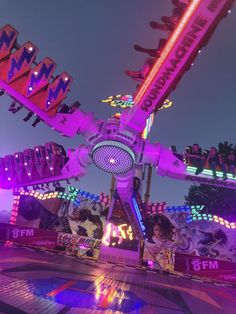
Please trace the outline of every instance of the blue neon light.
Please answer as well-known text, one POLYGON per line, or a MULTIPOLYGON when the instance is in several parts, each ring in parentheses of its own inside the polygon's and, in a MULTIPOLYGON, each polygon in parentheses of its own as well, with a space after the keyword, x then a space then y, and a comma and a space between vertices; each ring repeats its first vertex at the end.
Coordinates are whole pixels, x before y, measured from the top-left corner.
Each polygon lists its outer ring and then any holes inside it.
POLYGON ((136 214, 136 216, 140 225, 140 226, 144 233, 145 230, 145 227, 142 221, 142 217, 136 200, 133 196, 132 198, 132 203, 134 207, 136 214))

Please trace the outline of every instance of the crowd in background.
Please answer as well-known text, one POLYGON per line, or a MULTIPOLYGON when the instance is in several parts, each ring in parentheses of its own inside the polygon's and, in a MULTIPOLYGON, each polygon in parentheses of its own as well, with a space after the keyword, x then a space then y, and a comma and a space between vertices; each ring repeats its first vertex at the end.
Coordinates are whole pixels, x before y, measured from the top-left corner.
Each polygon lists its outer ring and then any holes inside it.
POLYGON ((231 145, 227 145, 227 142, 218 144, 218 149, 215 147, 211 147, 210 150, 206 150, 202 151, 202 148, 198 144, 194 144, 186 148, 185 156, 185 160, 188 165, 192 166, 197 168, 195 174, 197 175, 201 173, 204 169, 211 169, 213 174, 213 178, 217 179, 217 171, 223 172, 223 180, 227 180, 227 173, 231 173, 233 177, 235 177, 236 171, 236 150, 231 145))

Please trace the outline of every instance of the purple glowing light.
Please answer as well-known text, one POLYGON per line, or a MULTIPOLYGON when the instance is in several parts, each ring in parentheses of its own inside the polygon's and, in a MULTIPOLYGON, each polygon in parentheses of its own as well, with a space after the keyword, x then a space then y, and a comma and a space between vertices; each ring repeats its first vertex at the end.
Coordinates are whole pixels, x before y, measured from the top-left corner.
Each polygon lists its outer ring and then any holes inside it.
POLYGON ((92 158, 96 166, 102 170, 109 173, 119 174, 128 172, 133 166, 135 156, 131 149, 127 146, 119 142, 111 141, 105 141, 95 145, 92 154, 92 158))

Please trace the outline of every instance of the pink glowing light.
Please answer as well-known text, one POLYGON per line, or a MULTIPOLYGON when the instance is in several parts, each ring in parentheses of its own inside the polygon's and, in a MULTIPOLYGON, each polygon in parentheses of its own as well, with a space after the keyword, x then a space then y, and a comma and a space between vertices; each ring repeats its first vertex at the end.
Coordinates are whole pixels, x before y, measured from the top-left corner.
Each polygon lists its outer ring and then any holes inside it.
POLYGON ((113 158, 111 158, 107 161, 112 164, 116 163, 116 160, 113 158))

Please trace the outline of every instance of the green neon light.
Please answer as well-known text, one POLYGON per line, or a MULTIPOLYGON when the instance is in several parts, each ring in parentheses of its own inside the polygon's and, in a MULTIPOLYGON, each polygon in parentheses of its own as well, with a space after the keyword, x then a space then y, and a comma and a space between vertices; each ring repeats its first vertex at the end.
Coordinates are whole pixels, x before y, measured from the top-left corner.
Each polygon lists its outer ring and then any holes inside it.
MULTIPOLYGON (((213 177, 213 173, 212 170, 206 169, 205 168, 202 172, 202 174, 208 175, 213 177)), ((188 166, 187 166, 186 170, 189 172, 194 172, 194 174, 197 168, 196 167, 188 166)), ((226 173, 228 179, 230 179, 236 181, 236 177, 232 177, 234 176, 230 173, 226 173)), ((217 171, 216 172, 217 177, 222 178, 223 178, 224 175, 223 172, 217 171)))

